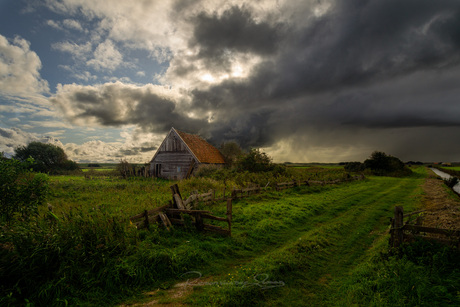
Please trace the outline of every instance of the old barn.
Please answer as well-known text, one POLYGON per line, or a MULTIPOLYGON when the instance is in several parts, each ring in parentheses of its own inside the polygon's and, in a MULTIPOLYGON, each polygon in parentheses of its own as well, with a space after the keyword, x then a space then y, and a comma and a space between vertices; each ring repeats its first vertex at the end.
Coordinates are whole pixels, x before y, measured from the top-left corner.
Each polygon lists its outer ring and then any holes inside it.
POLYGON ((224 156, 213 146, 197 135, 190 134, 171 128, 171 129, 152 159, 150 163, 150 172, 156 177, 168 179, 182 179, 187 178, 196 170, 204 165, 225 165, 224 156))

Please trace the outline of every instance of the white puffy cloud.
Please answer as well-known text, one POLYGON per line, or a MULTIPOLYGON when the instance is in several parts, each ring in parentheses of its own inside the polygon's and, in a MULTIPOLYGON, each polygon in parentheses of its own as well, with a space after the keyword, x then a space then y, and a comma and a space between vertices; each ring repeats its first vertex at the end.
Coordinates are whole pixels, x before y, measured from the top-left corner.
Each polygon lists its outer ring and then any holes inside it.
POLYGON ((8 156, 12 156, 14 153, 14 149, 20 146, 23 146, 31 142, 35 141, 39 141, 39 137, 35 134, 26 132, 18 128, 10 128, 12 129, 4 128, 0 128, 0 152, 4 152, 8 156))
POLYGON ((97 70, 107 69, 108 70, 114 70, 123 63, 123 57, 111 40, 106 40, 106 41, 98 45, 94 53, 94 58, 88 61, 87 65, 92 67, 97 70))
POLYGON ((30 97, 36 94, 47 93, 49 89, 47 81, 42 79, 39 72, 42 66, 40 58, 34 51, 30 50, 30 43, 24 39, 17 37, 10 41, 5 37, 0 34, 0 93, 4 95, 24 97, 30 97))
POLYGON ((52 48, 59 51, 69 53, 75 58, 79 60, 86 60, 88 56, 90 56, 92 50, 92 46, 91 42, 87 42, 84 44, 78 44, 71 42, 65 41, 67 42, 61 42, 52 44, 52 48))
POLYGON ((149 162, 163 139, 165 135, 158 135, 150 133, 145 133, 141 131, 129 129, 121 133, 119 142, 106 142, 99 140, 92 140, 81 144, 69 143, 63 144, 57 137, 62 137, 66 130, 58 130, 49 132, 45 135, 41 135, 24 131, 18 128, 0 128, 0 152, 4 152, 8 156, 14 155, 14 149, 20 146, 25 146, 31 142, 36 141, 55 145, 63 148, 70 159, 79 162, 95 162, 118 163, 122 158, 132 163, 142 163, 149 162))
POLYGON ((63 25, 68 28, 71 29, 77 30, 83 32, 84 30, 82 26, 77 20, 71 19, 66 19, 63 21, 63 25))

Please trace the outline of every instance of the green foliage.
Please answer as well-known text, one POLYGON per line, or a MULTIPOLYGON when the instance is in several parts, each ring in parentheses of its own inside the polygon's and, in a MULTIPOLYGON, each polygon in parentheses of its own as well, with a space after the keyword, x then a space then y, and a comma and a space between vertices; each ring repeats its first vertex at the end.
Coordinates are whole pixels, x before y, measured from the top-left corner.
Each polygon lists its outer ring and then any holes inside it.
POLYGON ((31 166, 35 172, 46 172, 57 173, 61 171, 72 171, 79 170, 79 167, 77 163, 68 159, 63 149, 53 144, 46 144, 39 142, 32 142, 25 146, 21 146, 15 149, 15 158, 21 161, 25 161, 29 158, 33 158, 34 162, 31 166))
POLYGON ((262 152, 258 149, 251 149, 249 152, 238 159, 237 166, 238 170, 243 171, 256 172, 254 173, 261 172, 265 172, 273 170, 274 166, 271 158, 266 153, 262 152))
POLYGON ((117 172, 124 178, 128 177, 131 173, 135 171, 135 167, 130 164, 125 158, 124 160, 120 160, 116 167, 117 172))
POLYGON ((359 162, 349 162, 345 164, 344 169, 348 172, 361 172, 365 170, 365 167, 363 163, 359 162))
POLYGON ((244 153, 242 149, 239 145, 238 143, 231 141, 233 142, 227 142, 222 144, 219 150, 221 150, 220 151, 224 157, 227 167, 231 167, 237 162, 240 157, 244 155, 244 153))
POLYGON ((382 152, 375 151, 371 154, 370 158, 364 161, 364 168, 371 170, 372 174, 379 176, 406 176, 411 174, 411 170, 406 167, 402 161, 395 157, 386 154, 382 152))
POLYGON ((374 151, 371 156, 362 163, 358 162, 351 162, 345 163, 344 169, 349 172, 362 172, 367 171, 373 175, 382 176, 391 176, 396 177, 407 176, 411 174, 411 170, 407 167, 405 165, 402 161, 395 157, 386 154, 382 152, 374 151))
POLYGON ((48 190, 48 177, 44 174, 34 174, 29 170, 30 166, 34 163, 33 159, 29 159, 25 162, 21 162, 17 160, 4 158, 2 153, 0 155, 0 211, 1 219, 5 221, 10 221, 15 213, 19 213, 23 219, 27 219, 36 214, 39 206, 45 202, 48 190))

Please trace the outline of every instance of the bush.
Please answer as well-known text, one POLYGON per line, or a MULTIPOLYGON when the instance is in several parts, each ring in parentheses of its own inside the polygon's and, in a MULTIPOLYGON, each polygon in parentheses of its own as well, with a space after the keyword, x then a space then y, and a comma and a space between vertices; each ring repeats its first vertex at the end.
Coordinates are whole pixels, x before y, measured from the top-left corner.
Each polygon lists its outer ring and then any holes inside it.
POLYGON ((120 160, 120 162, 116 167, 117 172, 124 178, 125 178, 131 175, 135 171, 135 167, 133 167, 126 159, 124 160, 120 160))
POLYGON ((360 172, 364 171, 365 167, 363 163, 359 162, 347 162, 344 167, 345 171, 350 172, 360 172))
POLYGON ((36 214, 40 205, 44 204, 48 190, 48 177, 44 174, 34 174, 29 169, 34 163, 33 159, 23 162, 13 159, 5 159, 1 153, 0 156, 0 214, 3 221, 10 221, 15 213, 19 213, 23 218, 27 219, 32 215, 36 214))

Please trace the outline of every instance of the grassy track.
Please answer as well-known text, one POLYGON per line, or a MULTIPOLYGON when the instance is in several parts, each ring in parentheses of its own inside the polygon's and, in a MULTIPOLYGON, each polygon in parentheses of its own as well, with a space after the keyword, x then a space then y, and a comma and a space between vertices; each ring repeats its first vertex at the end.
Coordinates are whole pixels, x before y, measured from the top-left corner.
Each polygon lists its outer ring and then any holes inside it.
MULTIPOLYGON (((248 250, 242 250, 235 255, 233 265, 225 267, 216 264, 214 269, 209 267, 205 269, 216 284, 198 287, 184 302, 200 305, 244 305, 248 304, 265 305, 308 305, 317 306, 334 304, 334 295, 341 280, 366 257, 366 253, 387 229, 394 205, 403 205, 406 210, 414 210, 421 192, 421 178, 413 178, 406 179, 384 178, 373 178, 369 181, 337 186, 315 193, 309 188, 300 188, 279 198, 275 193, 268 199, 239 202, 234 207, 234 240, 241 241, 248 250), (286 286, 265 289, 264 281, 282 281, 286 286), (246 281, 246 287, 240 286, 246 281)), ((180 302, 183 298, 175 301, 163 298, 164 302, 180 302)))

